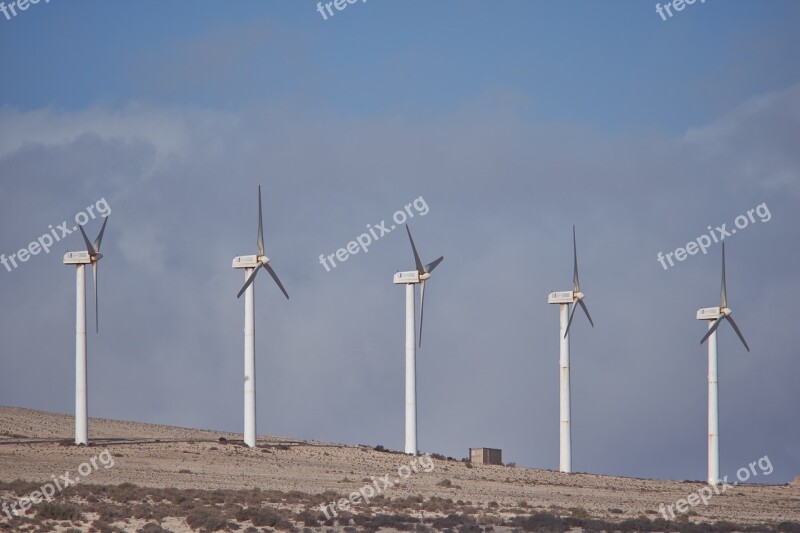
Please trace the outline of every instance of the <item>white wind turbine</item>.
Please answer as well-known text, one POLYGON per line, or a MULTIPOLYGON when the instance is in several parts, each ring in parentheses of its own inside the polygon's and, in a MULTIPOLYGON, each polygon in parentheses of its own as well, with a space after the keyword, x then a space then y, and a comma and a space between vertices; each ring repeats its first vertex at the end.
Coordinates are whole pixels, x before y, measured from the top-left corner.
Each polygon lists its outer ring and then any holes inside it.
POLYGON ((417 252, 414 242, 407 224, 406 226, 415 260, 416 270, 396 273, 393 278, 393 284, 404 284, 406 288, 406 334, 405 342, 406 364, 405 397, 405 453, 417 456, 416 389, 416 353, 415 330, 415 303, 414 284, 420 284, 420 323, 419 346, 421 346, 424 305, 425 283, 430 278, 432 271, 444 260, 443 256, 426 265, 423 264, 417 252))
POLYGON ((589 320, 590 324, 594 327, 592 319, 584 302, 584 295, 580 289, 577 258, 575 228, 573 224, 573 256, 574 260, 573 291, 567 291, 553 292, 548 295, 548 304, 560 304, 560 448, 560 456, 559 463, 561 472, 570 473, 572 469, 571 462, 571 424, 570 369, 569 330, 576 310, 579 304, 589 320), (569 310, 570 305, 573 306, 571 314, 569 310))
POLYGON ((720 479, 719 472, 719 443, 718 420, 718 384, 717 361, 717 336, 716 331, 723 319, 728 321, 749 353, 749 347, 746 341, 731 315, 732 311, 727 304, 725 256, 725 245, 723 241, 722 246, 722 264, 721 303, 720 307, 704 308, 697 311, 696 319, 708 321, 708 331, 699 342, 702 344, 708 341, 708 478, 708 484, 714 485, 718 484, 720 479))
POLYGON ((258 207, 259 211, 257 245, 258 249, 257 255, 235 257, 232 265, 234 269, 244 269, 245 279, 245 284, 239 292, 237 298, 245 294, 244 363, 245 368, 244 377, 244 443, 251 448, 256 447, 256 385, 255 356, 254 293, 253 282, 260 268, 264 269, 269 273, 288 300, 288 294, 273 269, 269 264, 270 259, 264 255, 261 195, 261 190, 259 185, 258 190, 258 207))
POLYGON ((93 245, 89 240, 82 226, 78 225, 86 246, 86 251, 76 252, 66 252, 62 263, 76 266, 76 360, 75 415, 75 445, 88 445, 88 407, 87 384, 87 350, 86 317, 85 265, 91 264, 93 273, 95 304, 96 332, 99 332, 99 315, 97 281, 98 264, 103 256, 99 252, 108 217, 107 216, 93 245))

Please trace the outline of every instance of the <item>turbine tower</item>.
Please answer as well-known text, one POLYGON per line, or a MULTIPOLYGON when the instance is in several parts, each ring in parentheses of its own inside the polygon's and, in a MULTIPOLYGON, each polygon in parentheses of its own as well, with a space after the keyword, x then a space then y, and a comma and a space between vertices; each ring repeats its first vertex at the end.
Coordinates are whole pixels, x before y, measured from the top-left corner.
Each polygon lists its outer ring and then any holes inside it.
POLYGON ((575 227, 573 224, 573 256, 574 260, 573 283, 573 290, 549 293, 548 298, 548 304, 558 304, 560 309, 560 451, 559 468, 561 472, 568 473, 572 472, 571 433, 570 373, 569 330, 576 310, 579 305, 586 315, 590 323, 594 327, 592 319, 584 302, 584 295, 580 289, 578 270, 575 227), (570 305, 572 305, 572 311, 570 314, 570 305))
POLYGON ((258 190, 258 230, 257 241, 258 255, 236 256, 232 265, 234 269, 244 269, 245 283, 239 292, 237 298, 245 294, 244 363, 244 442, 247 446, 252 448, 256 446, 257 433, 256 428, 256 382, 255 359, 254 289, 253 282, 260 268, 266 270, 274 280, 287 299, 290 299, 287 292, 269 263, 270 259, 264 254, 261 190, 259 185, 258 190))
POLYGON ((443 256, 426 265, 423 264, 418 254, 407 223, 406 226, 415 261, 416 270, 396 273, 393 278, 393 284, 404 284, 406 288, 406 334, 405 343, 406 365, 405 398, 405 454, 417 455, 416 390, 416 351, 415 328, 415 303, 414 284, 420 284, 420 315, 419 344, 421 348, 424 308, 425 283, 430 278, 432 271, 444 260, 443 256))
POLYGON ((99 233, 93 245, 89 240, 82 226, 78 225, 86 246, 86 251, 76 252, 66 252, 62 263, 76 266, 76 360, 75 415, 75 445, 88 445, 88 407, 87 384, 87 351, 86 318, 85 269, 85 265, 91 264, 93 273, 95 306, 96 330, 99 334, 99 315, 97 282, 98 264, 103 256, 99 252, 108 217, 106 217, 99 233))
POLYGON ((704 308, 697 311, 696 319, 708 321, 708 331, 700 341, 701 345, 708 340, 708 483, 712 485, 718 484, 720 479, 719 472, 719 447, 718 414, 717 330, 723 320, 727 320, 734 330, 748 352, 750 351, 748 344, 731 315, 732 311, 727 305, 725 251, 725 243, 722 242, 722 265, 721 302, 720 307, 704 308))

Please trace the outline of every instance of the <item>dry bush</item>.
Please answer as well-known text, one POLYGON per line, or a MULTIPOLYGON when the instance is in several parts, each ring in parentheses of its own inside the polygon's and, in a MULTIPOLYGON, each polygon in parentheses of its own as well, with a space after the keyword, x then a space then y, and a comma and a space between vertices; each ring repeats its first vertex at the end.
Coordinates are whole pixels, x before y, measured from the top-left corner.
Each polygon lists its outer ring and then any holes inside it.
POLYGON ((211 532, 223 530, 230 530, 231 528, 227 518, 216 509, 211 507, 199 507, 191 510, 186 518, 187 525, 193 529, 205 532, 211 532))
POLYGON ((46 520, 71 521, 79 522, 85 520, 77 506, 52 502, 43 502, 36 507, 35 517, 40 520, 46 520))

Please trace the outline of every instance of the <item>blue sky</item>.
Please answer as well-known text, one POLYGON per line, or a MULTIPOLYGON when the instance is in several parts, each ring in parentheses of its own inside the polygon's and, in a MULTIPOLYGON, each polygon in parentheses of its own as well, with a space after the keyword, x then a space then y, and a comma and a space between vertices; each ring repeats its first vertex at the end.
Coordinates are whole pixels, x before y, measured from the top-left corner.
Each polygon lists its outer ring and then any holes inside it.
MULTIPOLYGON (((729 299, 753 352, 745 353, 729 328, 720 334, 720 419, 723 474, 768 454, 776 469, 770 481, 785 482, 800 474, 800 427, 797 416, 800 331, 794 326, 800 218, 800 61, 800 4, 792 1, 706 0, 663 22, 650 1, 367 1, 323 20, 312 1, 97 2, 50 0, 0 24, 0 254, 9 255, 102 197, 111 205, 101 276, 102 333, 90 336, 90 415, 241 432, 242 302, 234 298, 243 280, 229 265, 234 255, 255 253, 255 186, 263 186, 268 254, 292 297, 288 303, 266 279, 257 281, 259 432, 330 441, 403 447, 403 296, 390 275, 412 265, 406 236, 396 231, 330 273, 319 266, 318 255, 331 253, 417 197, 424 197, 431 212, 410 222, 424 257, 445 256, 426 295, 426 344, 419 353, 420 448, 461 457, 473 446, 499 447, 518 466, 558 467, 558 315, 545 295, 571 286, 571 226, 577 224, 582 284, 597 327, 579 320, 573 333, 574 468, 579 471, 675 479, 705 478, 706 365, 696 308, 716 305, 719 295, 719 246, 664 271, 655 258, 764 203, 773 216, 732 236, 728 246, 729 299)), ((70 413, 73 401, 74 275, 61 264, 61 253, 82 246, 73 236, 10 272, 0 267, 0 307, 0 403, 70 413)))
POLYGON ((496 91, 518 92, 540 119, 587 122, 601 130, 624 131, 640 128, 675 132, 699 124, 748 97, 794 81, 792 69, 787 69, 800 44, 795 25, 800 6, 788 1, 717 0, 691 6, 664 23, 649 2, 630 0, 604 4, 590 1, 558 2, 425 2, 419 1, 358 3, 324 22, 312 2, 236 2, 221 9, 218 2, 169 3, 161 2, 118 3, 54 2, 36 5, 0 26, 0 52, 5 76, 0 93, 3 102, 25 110, 50 105, 73 110, 104 101, 117 106, 129 100, 233 108, 281 100, 316 111, 363 114, 400 113, 419 116, 445 112, 496 91))

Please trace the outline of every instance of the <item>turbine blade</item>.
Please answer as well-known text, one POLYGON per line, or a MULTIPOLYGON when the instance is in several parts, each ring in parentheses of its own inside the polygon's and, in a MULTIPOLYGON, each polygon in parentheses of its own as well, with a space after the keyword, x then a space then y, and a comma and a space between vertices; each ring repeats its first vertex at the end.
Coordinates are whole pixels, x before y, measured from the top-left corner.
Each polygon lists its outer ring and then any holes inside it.
POLYGON ((81 225, 78 225, 86 246, 90 257, 93 257, 96 253, 83 228, 81 225))
POLYGON ((93 261, 92 265, 94 284, 95 309, 96 327, 96 333, 99 333, 99 317, 98 294, 98 285, 97 281, 98 273, 98 265, 97 261, 93 261))
POLYGON ((567 327, 565 331, 564 337, 565 339, 568 335, 575 312, 577 308, 577 305, 573 304, 572 310, 569 318, 567 327))
POLYGON ((102 240, 108 219, 109 214, 104 220, 99 234, 94 243, 94 248, 95 252, 99 253, 102 240))
POLYGON ((721 296, 721 307, 727 308, 727 302, 726 279, 726 272, 725 249, 725 244, 723 240, 722 245, 722 273, 721 296))
POLYGON ((577 301, 581 307, 589 320, 590 324, 594 327, 594 324, 590 315, 587 307, 583 301, 582 299, 577 301))
POLYGON ((580 288, 578 272, 577 250, 576 243, 576 232, 574 224, 573 226, 573 236, 574 268, 573 283, 575 292, 580 292, 580 288))
POLYGON ((748 352, 750 351, 749 347, 745 339, 732 317, 731 315, 725 316, 742 342, 748 352))
POLYGON ((258 189, 258 196, 259 218, 258 234, 257 241, 257 245, 259 252, 259 256, 264 256, 263 231, 262 204, 261 197, 261 189, 259 184, 258 189))
POLYGON ((422 335, 422 330, 424 314, 424 306, 425 284, 425 280, 422 280, 420 284, 420 316, 419 339, 419 347, 421 347, 422 335))
POLYGON ((237 299, 241 297, 241 296, 253 282, 257 274, 259 269, 263 265, 259 263, 259 266, 255 267, 252 273, 246 281, 244 285, 237 295, 237 299))
POLYGON ((424 266, 424 270, 426 273, 430 273, 443 261, 444 257, 442 256, 440 257, 434 261, 424 266))
POLYGON ((700 344, 703 344, 717 329, 721 323, 722 320, 724 319, 725 315, 721 315, 714 323, 712 326, 703 337, 700 342, 700 344))
POLYGON ((267 263, 263 265, 264 269, 269 273, 281 290, 287 299, 289 299, 289 295, 280 281, 277 275, 270 265, 267 263))
POLYGON ((414 255, 417 271, 421 274, 425 272, 424 267, 419 256, 412 237, 410 231, 408 224, 406 226, 407 232, 411 243, 412 249, 414 255))

